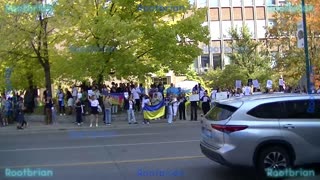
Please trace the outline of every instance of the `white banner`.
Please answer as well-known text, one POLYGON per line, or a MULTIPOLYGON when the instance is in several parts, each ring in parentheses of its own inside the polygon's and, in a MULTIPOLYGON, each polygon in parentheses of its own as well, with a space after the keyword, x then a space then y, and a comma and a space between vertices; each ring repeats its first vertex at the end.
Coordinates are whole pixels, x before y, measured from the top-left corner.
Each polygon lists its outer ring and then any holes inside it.
POLYGON ((279 86, 283 86, 284 84, 284 83, 283 79, 279 79, 279 86))
POLYGON ((268 80, 267 83, 266 87, 268 88, 272 88, 272 80, 268 80))
POLYGON ((216 100, 218 101, 219 100, 223 100, 228 98, 228 92, 218 92, 220 93, 216 93, 216 100))
POLYGON ((199 94, 193 94, 195 95, 190 95, 189 97, 189 101, 199 101, 200 99, 200 98, 199 94))
POLYGON ((258 80, 253 80, 253 84, 254 88, 260 88, 260 86, 258 80))
POLYGON ((241 80, 236 80, 236 88, 241 88, 241 80))
POLYGON ((297 47, 300 48, 304 48, 304 32, 303 27, 303 23, 302 21, 298 23, 297 24, 297 47))

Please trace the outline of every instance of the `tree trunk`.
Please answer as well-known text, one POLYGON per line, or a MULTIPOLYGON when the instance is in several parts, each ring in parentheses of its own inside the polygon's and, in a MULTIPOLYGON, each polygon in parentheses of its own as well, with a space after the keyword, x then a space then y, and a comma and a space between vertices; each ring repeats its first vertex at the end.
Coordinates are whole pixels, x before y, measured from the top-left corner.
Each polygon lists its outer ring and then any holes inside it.
POLYGON ((52 97, 53 97, 51 85, 52 83, 51 78, 50 67, 49 62, 46 62, 44 69, 45 77, 45 84, 47 91, 48 95, 52 97))

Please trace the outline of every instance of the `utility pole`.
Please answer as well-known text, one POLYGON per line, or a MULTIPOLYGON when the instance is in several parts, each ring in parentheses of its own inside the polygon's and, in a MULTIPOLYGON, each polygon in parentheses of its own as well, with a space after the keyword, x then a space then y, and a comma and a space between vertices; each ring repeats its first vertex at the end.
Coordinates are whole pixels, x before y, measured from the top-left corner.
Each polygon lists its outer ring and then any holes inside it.
POLYGON ((311 91, 310 72, 310 64, 308 48, 308 39, 307 32, 306 17, 306 13, 305 2, 306 1, 302 0, 302 7, 303 23, 304 39, 305 58, 306 64, 306 70, 307 86, 307 93, 309 94, 313 93, 311 91))

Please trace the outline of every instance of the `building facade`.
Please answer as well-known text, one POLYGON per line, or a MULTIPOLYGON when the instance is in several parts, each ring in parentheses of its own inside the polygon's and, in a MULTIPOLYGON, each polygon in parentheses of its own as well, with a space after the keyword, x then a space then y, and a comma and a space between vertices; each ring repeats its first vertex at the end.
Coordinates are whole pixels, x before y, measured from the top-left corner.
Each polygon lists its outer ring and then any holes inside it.
POLYGON ((208 26, 211 38, 209 46, 204 44, 199 48, 203 49, 203 55, 199 56, 197 60, 194 63, 195 70, 199 73, 205 72, 210 68, 216 69, 217 68, 221 68, 230 63, 228 56, 232 51, 230 47, 231 38, 228 32, 232 28, 240 28, 246 25, 249 29, 252 35, 252 38, 258 41, 265 41, 266 37, 267 27, 275 25, 275 21, 272 16, 273 16, 275 7, 279 6, 283 6, 286 4, 286 0, 195 0, 194 3, 195 7, 200 8, 208 8, 207 21, 203 24, 208 26))

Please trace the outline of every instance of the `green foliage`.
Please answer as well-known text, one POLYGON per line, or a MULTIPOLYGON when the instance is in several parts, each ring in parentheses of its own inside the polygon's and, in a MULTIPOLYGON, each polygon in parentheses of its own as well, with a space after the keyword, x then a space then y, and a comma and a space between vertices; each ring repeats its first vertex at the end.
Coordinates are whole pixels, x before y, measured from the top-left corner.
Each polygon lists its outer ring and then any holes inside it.
POLYGON ((235 88, 235 80, 241 80, 244 86, 249 79, 258 79, 259 83, 265 84, 267 80, 271 78, 272 73, 270 65, 270 59, 266 51, 260 50, 263 48, 261 43, 256 41, 252 39, 251 35, 247 27, 245 26, 239 30, 236 28, 231 29, 230 32, 232 39, 231 47, 234 51, 229 55, 231 64, 225 66, 223 70, 219 69, 215 70, 210 69, 203 77, 203 81, 204 80, 208 86, 218 88, 235 88))
MULTIPOLYGON (((0 36, 3 41, 0 46, 0 73, 7 67, 14 67, 15 71, 13 75, 15 85, 20 88, 27 88, 31 82, 37 86, 51 85, 50 78, 59 82, 72 83, 90 79, 107 80, 114 77, 121 79, 145 79, 147 74, 152 73, 160 75, 170 70, 174 70, 178 74, 186 73, 189 65, 202 53, 198 46, 199 42, 208 42, 208 28, 201 25, 205 20, 206 10, 191 9, 188 0, 151 0, 138 2, 130 0, 113 0, 108 4, 103 1, 81 1, 59 0, 55 6, 53 15, 39 20, 40 12, 31 13, 7 14, 4 9, 0 9, 0 36), (138 11, 138 7, 140 3, 144 6, 168 6, 173 5, 187 7, 181 11, 149 12, 138 11), (107 49, 107 51, 99 51, 76 52, 70 50, 70 46, 81 47, 91 47, 95 49, 107 49), (114 51, 109 50, 114 47, 114 51), (43 82, 44 77, 47 82, 43 82)), ((5 0, 0 2, 1 8, 11 1, 5 0)), ((20 4, 27 3, 21 0, 16 3, 20 4)), ((4 81, 1 76, 0 81, 4 81)))
MULTIPOLYGON (((70 52, 67 48, 60 52, 62 55, 60 59, 69 59, 61 63, 70 64, 56 73, 61 76, 76 79, 91 77, 95 79, 102 75, 106 79, 111 76, 119 78, 130 78, 135 77, 140 79, 144 79, 146 74, 150 73, 161 74, 173 69, 176 73, 186 73, 187 68, 202 51, 198 48, 198 42, 207 42, 208 29, 201 26, 205 16, 205 10, 191 10, 194 14, 186 18, 181 18, 188 14, 186 10, 179 12, 170 11, 164 12, 148 12, 138 11, 138 3, 134 1, 113 0, 107 7, 103 7, 104 3, 100 1, 96 4, 88 1, 77 4, 73 3, 72 8, 68 8, 68 0, 62 0, 57 7, 57 11, 64 11, 68 10, 71 13, 63 17, 72 25, 67 27, 62 23, 58 28, 62 30, 58 33, 64 34, 64 38, 60 40, 64 47, 68 47, 72 45, 79 47, 83 47, 87 46, 99 48, 110 47, 115 47, 117 50, 110 52, 94 52, 74 53, 70 52), (194 43, 189 43, 189 38, 194 43), (176 36, 180 37, 179 42, 176 36), (77 12, 87 12, 82 14, 77 12), (116 72, 111 75, 110 72, 116 72)), ((172 4, 177 5, 189 6, 188 1, 184 0, 168 1, 147 1, 140 3, 144 6, 168 5, 172 4)))
POLYGON ((191 67, 189 67, 189 71, 186 74, 187 80, 194 81, 195 81, 199 83, 207 90, 208 90, 207 83, 206 83, 201 75, 197 74, 196 70, 195 72, 191 67))

